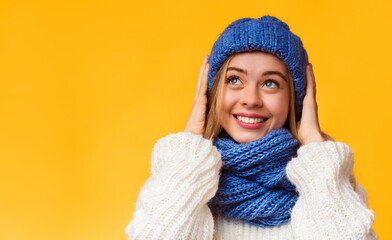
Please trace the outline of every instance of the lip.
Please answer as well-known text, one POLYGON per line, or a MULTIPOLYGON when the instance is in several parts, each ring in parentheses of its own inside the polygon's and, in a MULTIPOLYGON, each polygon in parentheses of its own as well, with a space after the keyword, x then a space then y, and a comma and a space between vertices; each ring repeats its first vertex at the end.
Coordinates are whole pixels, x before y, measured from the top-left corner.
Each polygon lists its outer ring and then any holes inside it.
POLYGON ((259 118, 263 118, 263 119, 267 117, 261 116, 263 115, 253 114, 242 112, 240 113, 236 113, 232 115, 234 115, 248 117, 259 118))
MULTIPOLYGON (((240 126, 247 129, 258 129, 262 127, 268 120, 268 119, 262 122, 258 123, 246 123, 239 120, 233 115, 233 117, 239 126, 240 126)), ((256 114, 249 114, 245 115, 237 114, 240 116, 250 117, 254 117, 265 118, 261 116, 256 114)), ((237 115, 236 113, 235 115, 237 115)))

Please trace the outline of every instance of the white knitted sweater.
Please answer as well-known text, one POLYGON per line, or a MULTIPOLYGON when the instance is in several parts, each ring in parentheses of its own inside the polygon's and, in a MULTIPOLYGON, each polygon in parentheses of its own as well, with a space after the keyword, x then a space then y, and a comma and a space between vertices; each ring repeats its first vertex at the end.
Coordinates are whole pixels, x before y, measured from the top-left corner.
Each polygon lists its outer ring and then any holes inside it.
POLYGON ((292 159, 286 167, 286 172, 289 179, 296 187, 299 193, 299 197, 291 213, 291 220, 286 224, 274 227, 264 228, 251 225, 243 221, 220 217, 213 217, 207 203, 214 195, 217 189, 221 164, 220 154, 210 140, 205 139, 200 135, 187 132, 182 132, 175 134, 171 134, 161 139, 155 144, 151 159, 151 175, 141 190, 137 201, 133 219, 126 228, 129 239, 152 240, 192 239, 199 240, 210 239, 231 240, 238 239, 245 240, 260 239, 273 240, 294 239, 298 240, 311 239, 337 239, 341 240, 350 239, 378 239, 372 228, 374 220, 374 214, 367 206, 366 192, 358 183, 354 190, 350 181, 353 165, 352 153, 348 146, 342 143, 329 141, 310 143, 299 148, 297 157, 292 159))

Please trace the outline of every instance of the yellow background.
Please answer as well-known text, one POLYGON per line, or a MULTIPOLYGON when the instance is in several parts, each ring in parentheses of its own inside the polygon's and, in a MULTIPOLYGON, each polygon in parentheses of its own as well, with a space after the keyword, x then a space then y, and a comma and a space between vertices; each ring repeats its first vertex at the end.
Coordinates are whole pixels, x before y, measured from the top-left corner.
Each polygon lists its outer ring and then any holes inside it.
POLYGON ((276 16, 287 22, 294 33, 301 37, 315 70, 321 127, 334 138, 350 145, 355 155, 355 172, 357 179, 365 188, 368 194, 370 208, 374 210, 376 218, 374 229, 381 239, 392 239, 392 229, 389 225, 392 213, 391 200, 391 125, 392 120, 391 103, 392 13, 392 4, 388 1, 339 0, 327 1, 302 0, 298 1, 275 0, 239 1, 145 1, 0 1, 0 240, 47 240, 126 239, 124 229, 132 217, 138 192, 149 175, 150 167, 149 159, 154 143, 160 138, 170 133, 183 131, 194 96, 197 75, 204 55, 209 53, 220 32, 231 22, 242 17, 259 17, 266 14, 276 16))

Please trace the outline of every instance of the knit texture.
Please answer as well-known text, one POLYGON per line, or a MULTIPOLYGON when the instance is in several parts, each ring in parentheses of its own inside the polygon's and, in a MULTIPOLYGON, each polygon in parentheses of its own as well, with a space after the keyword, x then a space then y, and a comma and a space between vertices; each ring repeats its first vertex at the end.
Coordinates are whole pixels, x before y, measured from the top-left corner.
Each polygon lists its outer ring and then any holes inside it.
POLYGON ((306 85, 306 66, 308 62, 308 58, 307 53, 303 46, 301 39, 291 32, 288 25, 275 17, 269 16, 265 16, 258 19, 248 18, 239 19, 230 24, 221 34, 214 44, 208 61, 210 65, 210 69, 208 75, 208 92, 209 94, 215 81, 215 76, 218 70, 229 56, 235 53, 257 51, 262 51, 274 54, 281 59, 285 63, 291 74, 293 79, 295 94, 295 101, 296 117, 299 121, 302 111, 302 102, 305 95, 306 85))
POLYGON ((292 226, 297 232, 301 232, 302 239, 313 239, 315 235, 323 239, 375 239, 376 236, 371 227, 375 219, 372 211, 367 208, 366 198, 360 193, 361 187, 356 191, 354 191, 350 179, 354 164, 353 155, 348 145, 338 142, 326 141, 322 143, 313 142, 306 145, 299 149, 297 158, 289 162, 286 169, 288 178, 295 184, 301 197, 298 200, 293 210, 293 219, 292 226), (322 226, 316 223, 324 223, 322 226), (307 220, 312 217, 312 221, 307 220))
POLYGON ((221 166, 220 154, 212 144, 213 143, 199 135, 195 135, 190 133, 183 132, 178 134, 171 134, 161 139, 155 144, 151 159, 151 176, 143 187, 139 194, 133 221, 128 226, 126 230, 130 240, 157 240, 180 239, 211 240, 213 231, 213 218, 207 203, 214 195, 218 186, 219 170, 221 166))
POLYGON ((210 206, 213 212, 228 217, 232 217, 236 219, 243 219, 251 224, 263 227, 267 227, 279 225, 290 221, 290 212, 298 197, 295 186, 287 179, 285 169, 288 162, 296 155, 298 147, 298 142, 287 129, 282 128, 270 132, 262 138, 248 143, 237 144, 228 134, 218 138, 215 143, 218 150, 222 155, 223 165, 217 193, 211 201, 210 206))
POLYGON ((363 240, 378 239, 372 228, 374 220, 374 213, 367 207, 366 198, 366 193, 358 183, 355 190, 349 182, 353 164, 352 154, 348 146, 339 142, 328 142, 312 143, 299 147, 298 156, 294 158, 287 164, 286 171, 288 179, 295 185, 299 195, 291 214, 291 220, 285 224, 264 228, 250 224, 243 220, 238 220, 221 216, 213 217, 207 203, 215 194, 219 181, 219 170, 221 166, 221 156, 211 141, 191 133, 182 132, 175 134, 171 134, 159 140, 155 145, 151 159, 152 169, 151 176, 140 191, 132 221, 127 226, 126 231, 129 240, 165 240, 169 239, 184 240, 211 240, 215 231, 220 240, 235 240, 239 239, 254 240, 262 239, 275 240, 311 240, 340 240, 344 239, 363 240))

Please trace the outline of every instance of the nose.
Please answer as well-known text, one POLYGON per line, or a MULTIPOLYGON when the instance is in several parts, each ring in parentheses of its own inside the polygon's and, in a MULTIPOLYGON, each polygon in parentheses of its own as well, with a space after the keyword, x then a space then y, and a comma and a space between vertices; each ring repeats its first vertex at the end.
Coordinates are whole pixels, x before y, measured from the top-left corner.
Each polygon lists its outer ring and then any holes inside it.
POLYGON ((260 92, 258 91, 257 87, 253 87, 249 86, 243 90, 241 97, 240 102, 242 106, 250 108, 256 107, 262 107, 263 105, 262 97, 260 92))

